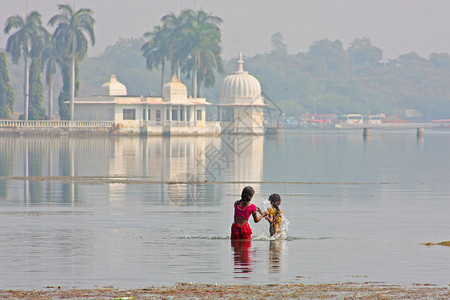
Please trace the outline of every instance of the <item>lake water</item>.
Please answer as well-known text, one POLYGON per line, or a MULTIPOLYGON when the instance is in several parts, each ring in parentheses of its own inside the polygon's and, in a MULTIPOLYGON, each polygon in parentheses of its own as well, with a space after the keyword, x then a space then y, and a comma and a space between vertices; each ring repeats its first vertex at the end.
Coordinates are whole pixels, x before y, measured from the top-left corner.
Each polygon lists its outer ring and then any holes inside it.
POLYGON ((285 131, 281 137, 193 137, 159 138, 122 137, 110 138, 50 138, 0 137, 0 288, 42 288, 47 286, 94 287, 112 286, 125 288, 172 284, 178 282, 221 283, 290 283, 381 282, 397 284, 427 283, 446 286, 450 283, 450 247, 422 245, 450 240, 450 132, 427 130, 423 139, 416 138, 415 131, 373 131, 371 138, 363 139, 361 131, 304 131, 285 131), (245 185, 251 185, 257 191, 252 202, 263 208, 270 193, 279 193, 282 198, 281 209, 289 222, 288 239, 272 241, 268 239, 268 223, 264 220, 257 224, 250 222, 254 238, 252 242, 233 244, 229 239, 234 203, 245 185))

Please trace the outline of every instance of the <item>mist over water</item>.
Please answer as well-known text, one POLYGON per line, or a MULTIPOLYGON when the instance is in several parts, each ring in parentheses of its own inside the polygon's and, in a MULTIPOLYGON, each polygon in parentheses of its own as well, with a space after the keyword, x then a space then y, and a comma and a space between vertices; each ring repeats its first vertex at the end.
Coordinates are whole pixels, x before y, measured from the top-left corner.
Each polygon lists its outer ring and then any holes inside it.
POLYGON ((360 131, 305 131, 286 131, 279 137, 194 138, 190 137, 166 138, 52 138, 0 137, 0 284, 0 288, 42 288, 46 286, 92 286, 141 287, 179 282, 224 283, 264 283, 383 282, 395 284, 427 283, 448 286, 450 277, 448 247, 440 246, 427 247, 424 243, 450 240, 448 217, 450 213, 449 158, 450 132, 428 130, 423 139, 417 139, 414 131, 374 131, 369 139, 364 139, 360 131), (253 233, 253 241, 234 243, 229 240, 234 204, 246 184, 257 190, 252 202, 264 211, 269 206, 268 195, 278 192, 282 199, 280 207, 285 217, 283 231, 287 235, 280 239, 269 239, 269 222, 250 223, 253 233))

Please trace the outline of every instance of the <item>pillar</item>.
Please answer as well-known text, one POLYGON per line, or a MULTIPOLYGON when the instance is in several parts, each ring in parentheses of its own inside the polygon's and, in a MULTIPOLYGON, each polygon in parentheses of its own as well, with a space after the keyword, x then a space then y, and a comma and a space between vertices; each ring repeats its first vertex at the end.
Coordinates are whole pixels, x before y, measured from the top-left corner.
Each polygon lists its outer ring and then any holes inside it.
POLYGON ((369 128, 364 128, 363 131, 363 137, 367 137, 371 135, 371 129, 369 128))
POLYGON ((417 128, 417 135, 416 133, 417 137, 423 137, 424 135, 424 128, 417 128))

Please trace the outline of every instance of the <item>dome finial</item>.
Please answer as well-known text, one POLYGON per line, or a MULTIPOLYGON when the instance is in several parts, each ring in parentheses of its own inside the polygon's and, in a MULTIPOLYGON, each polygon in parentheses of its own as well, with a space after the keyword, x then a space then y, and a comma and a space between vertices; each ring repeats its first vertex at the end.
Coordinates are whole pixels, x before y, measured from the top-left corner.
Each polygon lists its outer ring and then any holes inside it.
POLYGON ((237 73, 242 73, 244 72, 243 65, 244 62, 242 56, 242 52, 240 52, 238 61, 236 62, 238 62, 238 66, 237 73))

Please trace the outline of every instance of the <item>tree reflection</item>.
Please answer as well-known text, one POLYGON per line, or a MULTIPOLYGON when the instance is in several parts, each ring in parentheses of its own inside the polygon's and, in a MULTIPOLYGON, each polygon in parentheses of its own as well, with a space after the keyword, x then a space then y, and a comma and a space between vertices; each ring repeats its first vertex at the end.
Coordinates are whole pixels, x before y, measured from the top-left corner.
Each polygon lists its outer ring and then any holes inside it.
MULTIPOLYGON (((7 139, 2 141, 0 144, 0 177, 7 177, 11 175, 13 171, 14 150, 15 148, 15 139, 7 139)), ((8 180, 0 180, 0 199, 6 199, 8 192, 8 180)))

